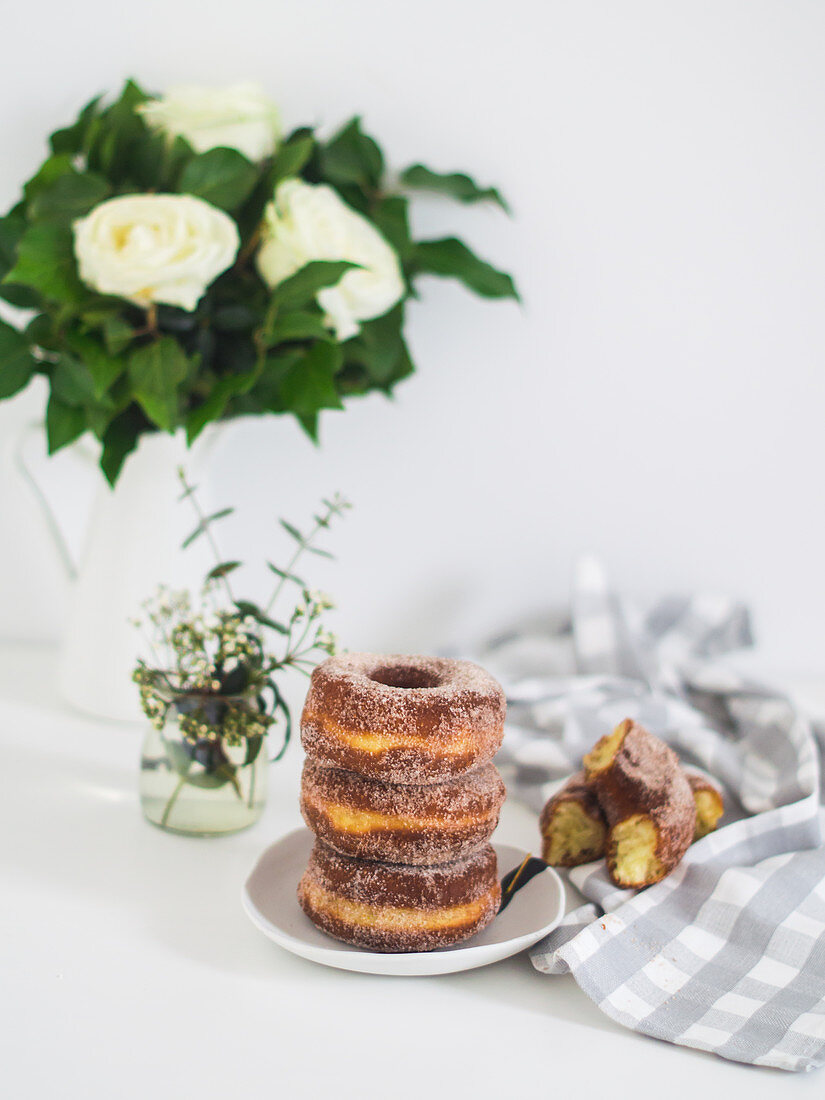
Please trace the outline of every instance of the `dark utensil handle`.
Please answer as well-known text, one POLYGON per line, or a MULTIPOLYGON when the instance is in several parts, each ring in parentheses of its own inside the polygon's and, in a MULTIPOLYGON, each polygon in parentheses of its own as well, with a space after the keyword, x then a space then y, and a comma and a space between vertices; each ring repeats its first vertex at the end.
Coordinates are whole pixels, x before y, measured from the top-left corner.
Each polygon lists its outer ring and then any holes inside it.
POLYGON ((501 883, 502 896, 499 911, 502 912, 510 902, 515 894, 521 889, 534 877, 546 869, 547 865, 544 861, 530 855, 519 865, 510 871, 502 878, 501 883))

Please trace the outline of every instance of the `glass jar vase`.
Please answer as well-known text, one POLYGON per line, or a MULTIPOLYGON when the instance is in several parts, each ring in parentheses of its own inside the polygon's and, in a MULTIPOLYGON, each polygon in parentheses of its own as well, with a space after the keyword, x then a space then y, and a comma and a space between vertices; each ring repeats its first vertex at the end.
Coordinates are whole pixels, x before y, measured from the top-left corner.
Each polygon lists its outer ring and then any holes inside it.
POLYGON ((198 836, 214 836, 237 832, 255 823, 262 814, 267 798, 268 762, 266 724, 262 700, 253 694, 230 696, 184 693, 168 697, 165 713, 147 730, 141 754, 140 791, 142 811, 150 822, 173 833, 198 836))

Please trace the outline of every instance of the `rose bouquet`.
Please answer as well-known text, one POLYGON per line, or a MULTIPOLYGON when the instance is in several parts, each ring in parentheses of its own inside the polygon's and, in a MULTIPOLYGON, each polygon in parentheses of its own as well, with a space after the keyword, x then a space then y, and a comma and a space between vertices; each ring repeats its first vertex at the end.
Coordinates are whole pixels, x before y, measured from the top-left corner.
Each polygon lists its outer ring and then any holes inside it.
POLYGON ((190 444, 210 421, 250 414, 291 413, 315 440, 321 409, 341 409, 345 397, 377 390, 387 393, 414 369, 404 338, 404 308, 420 275, 454 277, 485 298, 518 297, 512 278, 483 261, 458 239, 413 240, 408 223, 408 192, 421 187, 465 202, 488 200, 506 208, 501 195, 460 173, 440 174, 415 164, 388 183, 381 150, 355 117, 327 141, 307 126, 283 135, 275 106, 251 84, 213 91, 191 88, 152 98, 130 80, 115 103, 90 102, 72 125, 50 135, 51 154, 24 187, 22 199, 0 221, 0 298, 23 310, 17 326, 0 322, 0 399, 14 395, 39 373, 50 385, 46 419, 48 450, 53 453, 89 430, 102 444, 100 464, 111 485, 143 433, 184 428, 190 444))

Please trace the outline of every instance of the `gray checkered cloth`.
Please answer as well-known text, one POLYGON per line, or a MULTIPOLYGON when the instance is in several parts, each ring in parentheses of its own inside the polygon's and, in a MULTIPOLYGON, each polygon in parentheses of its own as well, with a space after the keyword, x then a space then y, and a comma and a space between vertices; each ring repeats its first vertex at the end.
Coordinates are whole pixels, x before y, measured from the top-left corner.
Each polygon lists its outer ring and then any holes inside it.
POLYGON ((569 878, 589 901, 532 950, 533 965, 544 974, 572 973, 580 987, 612 1019, 639 1032, 742 1062, 796 1071, 816 1068, 825 1062, 825 849, 822 845, 818 733, 782 694, 733 673, 723 655, 751 643, 747 612, 731 601, 699 598, 666 600, 646 609, 623 604, 610 594, 598 565, 590 559, 579 566, 571 619, 533 623, 490 643, 481 660, 503 681, 509 700, 508 731, 499 761, 510 791, 538 810, 559 784, 552 781, 578 768, 583 754, 621 719, 630 716, 673 745, 684 761, 704 769, 725 786, 727 811, 722 828, 692 846, 678 868, 661 883, 636 893, 615 888, 600 862, 573 869, 569 878))

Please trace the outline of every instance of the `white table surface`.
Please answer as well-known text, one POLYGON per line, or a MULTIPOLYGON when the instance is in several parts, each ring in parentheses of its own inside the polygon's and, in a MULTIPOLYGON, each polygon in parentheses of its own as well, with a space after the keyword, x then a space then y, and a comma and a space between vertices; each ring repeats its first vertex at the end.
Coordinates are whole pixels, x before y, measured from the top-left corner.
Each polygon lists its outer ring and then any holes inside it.
MULTIPOLYGON (((0 648, 0 728, 5 749, 0 774, 0 895, 5 933, 0 940, 0 1093, 13 1100, 33 1098, 279 1098, 491 1098, 531 1096, 642 1098, 822 1096, 825 1072, 794 1075, 745 1067, 633 1034, 604 1017, 569 978, 539 975, 525 954, 479 970, 432 978, 389 978, 333 971, 289 955, 255 931, 240 907, 241 886, 261 849, 300 822, 297 803, 299 746, 271 771, 270 804, 260 824, 234 837, 206 840, 170 836, 144 823, 136 794, 141 729, 89 720, 62 708, 52 686, 53 655, 47 650, 18 646, 0 648)), ((505 806, 498 839, 536 849, 536 818, 517 804, 505 806)))

